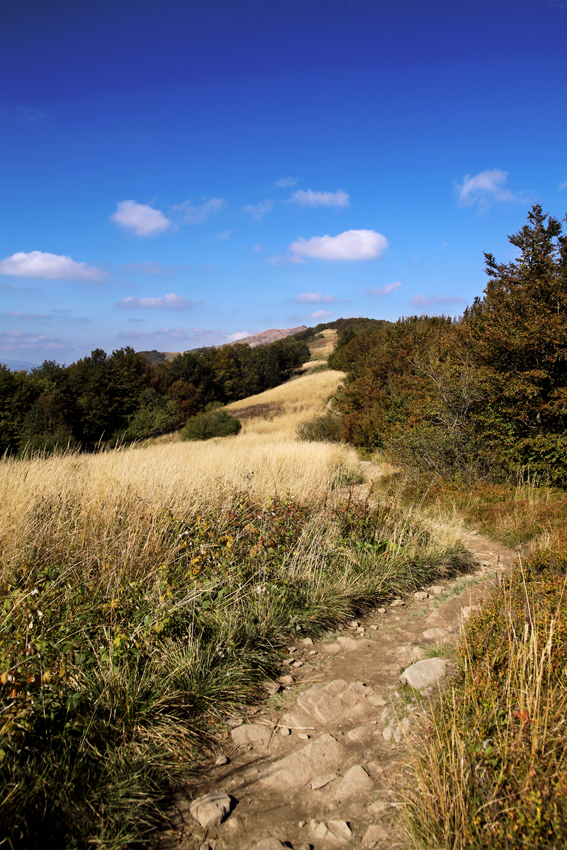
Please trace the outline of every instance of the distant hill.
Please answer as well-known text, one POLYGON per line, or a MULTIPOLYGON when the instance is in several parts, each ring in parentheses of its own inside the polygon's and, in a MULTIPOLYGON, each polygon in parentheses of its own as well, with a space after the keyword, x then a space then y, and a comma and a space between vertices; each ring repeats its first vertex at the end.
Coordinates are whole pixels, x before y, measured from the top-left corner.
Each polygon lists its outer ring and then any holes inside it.
POLYGON ((268 344, 301 332, 307 330, 307 326, 300 326, 292 329, 272 329, 234 341, 231 345, 242 344, 246 344, 252 347, 268 344))
POLYGON ((26 361, 7 359, 0 360, 0 364, 7 366, 11 371, 19 371, 23 370, 28 372, 37 367, 39 364, 34 363, 26 361))
MULTIPOLYGON (((291 329, 270 329, 235 341, 227 344, 231 345, 246 344, 252 347, 269 344, 298 333, 302 333, 309 329, 305 326, 301 326, 291 329)), ((153 364, 172 360, 180 354, 184 352, 160 352, 156 350, 150 351, 141 351, 140 354, 144 355, 149 362, 153 364)))

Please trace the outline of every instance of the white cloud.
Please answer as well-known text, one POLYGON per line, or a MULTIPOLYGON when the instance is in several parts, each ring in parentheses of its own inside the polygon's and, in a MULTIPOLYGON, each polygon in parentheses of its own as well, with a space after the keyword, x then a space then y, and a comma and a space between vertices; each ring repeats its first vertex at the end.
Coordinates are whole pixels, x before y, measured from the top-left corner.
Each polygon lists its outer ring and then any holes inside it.
POLYGON ((231 334, 227 334, 226 337, 227 342, 235 342, 243 339, 251 335, 250 333, 245 331, 237 332, 231 334))
POLYGON ((465 175, 462 182, 455 187, 458 195, 459 206, 472 206, 476 204, 482 207, 486 207, 496 202, 522 202, 523 198, 504 187, 508 176, 507 172, 497 169, 482 171, 476 175, 465 175))
POLYGON ((267 199, 254 205, 250 204, 246 205, 242 208, 242 212, 251 215, 252 218, 259 221, 265 214, 271 212, 274 206, 274 201, 267 199))
POLYGON ((128 308, 158 309, 167 310, 179 310, 186 309, 193 306, 193 302, 186 299, 186 298, 175 293, 170 293, 158 298, 152 297, 141 297, 143 298, 129 297, 125 298, 118 302, 118 306, 128 308))
POLYGON ((316 191, 309 189, 307 190, 298 190, 292 194, 290 200, 303 206, 350 207, 349 195, 341 189, 335 192, 325 191, 316 191))
POLYGON ((182 213, 185 222, 199 224, 204 222, 211 216, 221 211, 224 207, 226 203, 225 198, 212 198, 208 200, 204 197, 201 205, 194 205, 190 199, 180 204, 172 207, 173 210, 182 213))
POLYGON ((229 239, 232 235, 234 231, 232 230, 227 230, 216 234, 214 238, 217 240, 224 240, 229 239))
POLYGON ((307 292, 299 295, 294 298, 294 301, 298 303, 336 303, 337 299, 330 295, 326 295, 320 292, 307 292))
POLYGON ((375 296, 383 296, 391 294, 394 291, 401 288, 402 285, 401 282, 393 282, 395 283, 388 284, 383 287, 376 289, 372 289, 368 288, 365 290, 367 294, 375 296))
POLYGON ((311 315, 310 313, 310 318, 313 319, 322 319, 327 318, 333 314, 331 311, 321 310, 314 311, 311 315))
POLYGON ((275 186, 279 188, 289 188, 293 186, 298 182, 298 178, 289 176, 287 177, 283 177, 276 181, 275 186))
POLYGON ((42 349, 55 350, 64 348, 63 344, 59 339, 42 334, 28 334, 21 331, 13 331, 0 333, 0 346, 6 350, 17 350, 34 349, 38 348, 42 349))
POLYGON ((465 303, 465 299, 457 296, 447 296, 443 295, 439 296, 426 296, 418 293, 414 295, 411 302, 412 306, 421 308, 444 304, 452 304, 456 305, 465 303))
POLYGON ((38 251, 26 252, 18 252, 0 261, 0 274, 48 280, 73 280, 91 282, 99 282, 106 272, 82 262, 75 262, 70 256, 59 255, 38 251))
POLYGON ((144 204, 140 204, 133 200, 125 200, 117 203, 117 211, 110 216, 110 220, 114 222, 138 236, 146 236, 162 232, 168 229, 172 226, 172 221, 165 216, 161 211, 144 204))
POLYGON ((289 246, 289 250, 297 256, 329 260, 344 260, 351 261, 376 259, 385 251, 388 245, 387 239, 381 234, 373 230, 349 230, 334 236, 313 237, 309 239, 300 238, 289 246))

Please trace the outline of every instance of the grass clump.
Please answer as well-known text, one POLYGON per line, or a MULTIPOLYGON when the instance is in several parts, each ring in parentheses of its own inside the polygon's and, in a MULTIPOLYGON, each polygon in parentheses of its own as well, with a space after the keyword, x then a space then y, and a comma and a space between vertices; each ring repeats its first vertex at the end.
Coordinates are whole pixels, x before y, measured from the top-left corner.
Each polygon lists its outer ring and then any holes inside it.
POLYGON ((216 437, 224 437, 238 434, 242 428, 242 424, 237 418, 221 408, 214 406, 209 406, 209 409, 203 413, 189 418, 185 425, 181 430, 181 440, 207 440, 216 437))
POLYGON ((567 554, 547 550, 535 554, 523 569, 518 568, 499 588, 477 616, 468 623, 459 653, 457 673, 452 683, 441 696, 426 727, 424 743, 413 752, 405 812, 412 845, 419 848, 436 848, 510 850, 521 847, 560 848, 567 845, 567 689, 564 675, 567 668, 567 554))

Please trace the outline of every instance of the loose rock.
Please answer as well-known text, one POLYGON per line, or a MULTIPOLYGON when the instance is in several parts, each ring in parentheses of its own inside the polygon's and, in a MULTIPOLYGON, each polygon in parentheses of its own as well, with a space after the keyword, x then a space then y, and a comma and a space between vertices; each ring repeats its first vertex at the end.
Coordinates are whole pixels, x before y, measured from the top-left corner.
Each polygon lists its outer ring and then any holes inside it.
POLYGON ((347 822, 343 820, 331 820, 327 822, 327 827, 330 833, 336 838, 343 841, 350 841, 352 837, 352 832, 347 822))
POLYGON ((340 801, 368 792, 373 788, 373 782, 361 765, 353 765, 346 773, 338 787, 335 793, 335 798, 340 801))
POLYGON ((229 758, 224 755, 220 755, 215 761, 215 765, 217 766, 221 766, 225 765, 229 763, 229 758))
POLYGON ((231 799, 228 795, 221 792, 207 794, 194 800, 190 807, 190 813, 200 824, 203 828, 207 828, 219 825, 226 817, 229 814, 231 806, 231 799))
POLYGON ((362 839, 362 843, 364 847, 373 848, 380 842, 389 837, 385 829, 381 825, 375 824, 371 824, 367 829, 362 839))
POLYGON ((244 724, 232 730, 231 734, 234 744, 238 747, 250 744, 256 744, 265 747, 268 745, 272 732, 270 728, 262 724, 244 724))
POLYGON ((432 686, 438 683, 446 674, 447 659, 436 657, 429 659, 425 659, 417 662, 404 670, 399 679, 402 684, 407 684, 411 687, 421 690, 432 686))
POLYGON ((446 629, 440 628, 432 628, 424 631, 423 633, 423 637, 428 640, 434 640, 436 639, 440 640, 445 638, 449 635, 446 629))

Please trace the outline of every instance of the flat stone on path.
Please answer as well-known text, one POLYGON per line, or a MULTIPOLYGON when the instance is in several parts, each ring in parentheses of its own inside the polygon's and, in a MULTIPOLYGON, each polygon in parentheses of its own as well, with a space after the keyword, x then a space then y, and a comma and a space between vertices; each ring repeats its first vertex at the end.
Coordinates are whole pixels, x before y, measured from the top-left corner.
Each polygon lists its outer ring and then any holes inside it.
POLYGON ((270 787, 279 788, 295 787, 307 784, 313 777, 322 774, 325 769, 334 768, 343 763, 346 757, 346 750, 333 736, 327 733, 298 750, 279 760, 259 777, 262 782, 270 787))
POLYGON ((194 800, 190 806, 190 814, 200 823, 203 828, 207 828, 219 825, 226 817, 229 814, 231 806, 231 799, 228 795, 221 792, 217 792, 208 794, 194 800))
POLYGON ((370 791, 373 787, 374 783, 364 769, 359 765, 354 765, 345 774, 335 793, 335 798, 340 801, 348 799, 370 791))
POLYGON ((231 736, 235 746, 240 747, 249 744, 258 744, 264 747, 268 745, 273 731, 268 726, 261 724, 244 724, 231 731, 231 736))
POLYGON ((404 670, 399 679, 402 684, 407 684, 412 688, 420 690, 437 684, 446 674, 447 659, 437 657, 426 659, 417 662, 404 670))
POLYGON ((253 850, 285 850, 285 846, 275 837, 269 837, 262 840, 254 846, 253 850))
POLYGON ((378 824, 371 824, 367 829, 362 839, 362 843, 364 847, 372 848, 376 846, 377 843, 389 837, 387 832, 384 827, 378 824))

